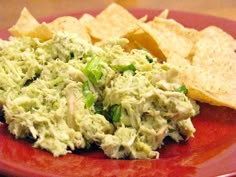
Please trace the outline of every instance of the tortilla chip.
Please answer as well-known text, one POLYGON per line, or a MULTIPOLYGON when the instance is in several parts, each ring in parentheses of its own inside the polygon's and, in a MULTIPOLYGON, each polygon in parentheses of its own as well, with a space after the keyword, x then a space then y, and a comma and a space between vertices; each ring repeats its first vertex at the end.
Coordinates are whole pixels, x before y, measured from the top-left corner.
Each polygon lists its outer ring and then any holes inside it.
POLYGON ((39 25, 38 21, 35 19, 27 9, 28 8, 23 8, 23 10, 22 10, 19 18, 16 24, 9 29, 10 34, 17 37, 25 36, 26 35, 32 30, 39 25))
POLYGON ((63 31, 73 33, 77 33, 80 38, 85 40, 91 42, 91 40, 89 34, 87 32, 85 27, 81 24, 77 18, 70 16, 64 16, 56 19, 50 23, 48 25, 50 29, 53 33, 60 31, 63 31))
POLYGON ((21 14, 17 22, 14 26, 9 29, 10 34, 17 37, 21 37, 25 36, 34 37, 38 38, 42 40, 47 40, 51 38, 53 33, 52 32, 47 24, 45 23, 40 24, 31 14, 26 8, 23 8, 22 12, 21 10, 21 14))
POLYGON ((60 31, 65 31, 78 34, 81 38, 87 41, 91 42, 91 39, 87 31, 85 26, 84 26, 79 22, 77 18, 69 16, 60 17, 49 23, 48 24, 44 22, 41 24, 34 18, 26 8, 24 8, 21 13, 21 15, 19 19, 15 25, 11 28, 9 30, 10 33, 15 36, 20 37, 25 36, 34 37, 38 38, 42 40, 47 40, 51 38, 53 34, 54 33, 60 31))
POLYGON ((193 29, 186 28, 172 19, 166 19, 168 14, 168 10, 164 10, 159 16, 154 18, 154 20, 147 23, 139 23, 140 29, 131 33, 127 34, 126 36, 132 43, 128 46, 132 46, 140 48, 140 46, 147 49, 151 53, 155 56, 159 58, 166 59, 173 54, 176 54, 185 57, 191 55, 192 48, 194 44, 198 37, 198 31, 193 29))
MULTIPOLYGON (((147 19, 147 17, 142 17, 144 18, 139 19, 139 23, 140 27, 139 29, 130 33, 128 33, 125 37, 131 42, 126 46, 126 50, 129 51, 135 48, 139 49, 144 48, 147 50, 156 57, 165 59, 166 58, 165 56, 159 47, 159 45, 155 39, 155 37, 154 36, 156 32, 154 31, 156 30, 144 23, 147 19), (143 29, 147 28, 146 31, 143 29), (153 33, 154 35, 152 35, 153 33)), ((167 9, 163 11, 158 15, 159 18, 163 18, 166 19, 168 15, 169 11, 167 9)))
POLYGON ((129 33, 138 29, 137 25, 138 21, 135 17, 124 8, 117 4, 113 3, 110 5, 98 15, 97 15, 95 19, 91 21, 88 25, 89 32, 91 36, 99 40, 103 40, 105 39, 122 37, 129 33))
POLYGON ((35 38, 38 38, 44 41, 49 39, 52 38, 53 34, 52 30, 49 28, 48 23, 47 25, 44 21, 43 23, 38 25, 35 27, 30 31, 26 34, 24 35, 27 36, 35 38))
POLYGON ((148 20, 148 16, 146 15, 137 20, 140 22, 146 22, 148 20))
POLYGON ((170 10, 166 9, 164 10, 160 13, 158 17, 160 18, 167 19, 169 14, 169 11, 170 10))
MULTIPOLYGON (((149 27, 150 33, 148 33, 141 29, 138 30, 134 32, 128 34, 124 37, 126 38, 130 41, 128 45, 126 46, 126 50, 129 51, 135 48, 137 49, 141 49, 144 48, 150 52, 153 55, 159 58, 163 58, 164 59, 165 57, 163 53, 160 49, 158 43, 155 41, 153 36, 149 34, 152 33, 153 28, 152 30, 148 25, 147 27, 148 29, 149 27)), ((147 24, 140 24, 141 26, 145 26, 147 24)))
POLYGON ((179 55, 183 57, 187 57, 191 52, 193 46, 195 42, 198 37, 198 31, 194 29, 186 28, 182 25, 176 22, 175 20, 171 19, 167 19, 156 17, 155 16, 154 20, 148 23, 151 28, 156 29, 154 30, 150 30, 147 26, 143 26, 144 31, 145 31, 151 35, 158 45, 160 49, 163 53, 165 57, 166 58, 167 58, 172 55, 172 53, 178 54, 179 55))
POLYGON ((194 46, 193 50, 193 55, 190 59, 186 59, 181 56, 177 55, 173 55, 169 58, 168 58, 167 62, 171 63, 180 68, 180 76, 181 80, 187 87, 189 91, 189 96, 194 99, 203 102, 209 103, 213 105, 230 107, 231 108, 236 109, 236 78, 235 80, 236 72, 236 42, 231 36, 220 29, 216 27, 209 27, 200 32, 200 35, 194 46))
POLYGON ((87 26, 88 23, 95 19, 95 17, 89 14, 86 13, 84 14, 79 18, 79 22, 84 26, 87 26))

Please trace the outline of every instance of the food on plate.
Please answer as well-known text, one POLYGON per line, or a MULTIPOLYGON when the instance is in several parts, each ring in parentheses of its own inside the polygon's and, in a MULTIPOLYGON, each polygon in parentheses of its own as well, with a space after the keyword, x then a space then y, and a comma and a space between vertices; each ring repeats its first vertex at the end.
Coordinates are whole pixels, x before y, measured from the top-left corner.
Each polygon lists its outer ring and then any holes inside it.
POLYGON ((168 19, 168 10, 164 10, 153 19, 146 22, 147 16, 137 19, 127 10, 117 4, 113 3, 95 17, 89 14, 85 14, 79 19, 70 16, 60 17, 51 22, 39 22, 24 8, 18 21, 9 31, 12 35, 8 41, 0 40, 0 73, 1 77, 0 102, 3 106, 6 121, 9 131, 18 138, 25 138, 30 137, 35 140, 34 147, 48 150, 55 156, 64 155, 77 149, 89 149, 92 144, 98 145, 108 157, 116 159, 150 159, 159 157, 158 149, 164 145, 165 138, 169 137, 177 142, 193 137, 196 131, 190 119, 199 113, 199 107, 196 101, 204 102, 219 106, 225 106, 236 109, 236 100, 234 96, 236 85, 234 77, 236 73, 235 66, 235 40, 228 34, 216 27, 209 27, 200 31, 185 27, 172 19, 168 19))
POLYGON ((150 55, 147 51, 134 49, 129 53, 124 51, 122 46, 128 43, 128 39, 117 39, 104 41, 95 46, 81 39, 76 34, 61 32, 57 32, 49 41, 41 42, 35 38, 24 37, 20 38, 13 38, 9 41, 3 41, 4 45, 1 51, 1 75, 5 76, 2 84, 1 100, 4 105, 5 119, 10 132, 18 138, 32 137, 35 141, 34 146, 50 151, 56 156, 63 155, 77 148, 87 148, 94 143, 98 144, 107 156, 118 159, 123 158, 139 159, 158 158, 157 149, 163 145, 164 138, 168 136, 178 142, 193 136, 195 130, 190 119, 198 113, 198 105, 186 96, 186 88, 176 82, 177 70, 172 66, 166 63, 160 64, 157 58, 150 55))

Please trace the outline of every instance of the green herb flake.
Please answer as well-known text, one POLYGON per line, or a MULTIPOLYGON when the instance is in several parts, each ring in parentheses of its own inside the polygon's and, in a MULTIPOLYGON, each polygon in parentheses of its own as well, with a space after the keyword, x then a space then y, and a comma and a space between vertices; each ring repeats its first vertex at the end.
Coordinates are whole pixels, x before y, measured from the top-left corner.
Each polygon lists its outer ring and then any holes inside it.
POLYGON ((102 66, 100 64, 100 58, 96 56, 92 58, 87 64, 84 70, 85 75, 87 76, 90 81, 94 84, 98 84, 97 83, 101 78, 103 75, 102 70, 102 66))
POLYGON ((146 54, 146 58, 149 63, 153 63, 154 59, 153 61, 153 58, 152 58, 147 55, 146 54))
POLYGON ((177 92, 184 93, 185 95, 189 92, 188 91, 185 85, 182 85, 182 86, 174 90, 177 92))
POLYGON ((95 112, 97 114, 103 114, 103 106, 102 102, 97 101, 94 106, 95 112))
POLYGON ((118 122, 120 121, 121 113, 121 109, 122 109, 121 105, 116 104, 111 106, 110 106, 108 110, 109 111, 105 113, 106 118, 110 121, 114 122, 118 122))
POLYGON ((131 70, 129 71, 131 71, 135 72, 136 70, 135 66, 132 64, 128 64, 130 65, 123 66, 119 66, 117 67, 118 71, 123 73, 123 72, 131 70))
POLYGON ((89 86, 89 82, 87 80, 82 86, 82 90, 85 101, 86 108, 90 108, 95 102, 95 100, 96 100, 94 95, 93 94, 90 90, 89 86))

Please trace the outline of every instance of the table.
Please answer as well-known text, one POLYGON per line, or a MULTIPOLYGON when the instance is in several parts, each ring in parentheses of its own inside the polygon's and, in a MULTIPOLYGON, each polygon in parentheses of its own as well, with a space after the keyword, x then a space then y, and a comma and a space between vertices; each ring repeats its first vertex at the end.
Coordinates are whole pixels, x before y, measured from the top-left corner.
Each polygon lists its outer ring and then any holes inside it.
POLYGON ((177 0, 179 1, 171 0, 85 0, 87 1, 79 0, 17 0, 0 0, 0 29, 7 28, 15 24, 23 7, 27 7, 34 17, 38 18, 76 12, 81 11, 91 10, 98 9, 102 9, 106 7, 109 3, 115 2, 127 8, 143 8, 152 9, 159 8, 164 9, 166 8, 176 10, 187 11, 206 14, 227 18, 232 20, 236 20, 236 1, 234 0, 197 0, 177 0))

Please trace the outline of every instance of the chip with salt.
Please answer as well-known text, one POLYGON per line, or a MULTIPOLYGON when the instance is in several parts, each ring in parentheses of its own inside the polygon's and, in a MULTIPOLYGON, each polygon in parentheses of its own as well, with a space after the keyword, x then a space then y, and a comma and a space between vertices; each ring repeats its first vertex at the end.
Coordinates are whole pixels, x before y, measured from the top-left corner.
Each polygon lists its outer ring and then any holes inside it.
POLYGON ((32 15, 28 10, 27 8, 23 8, 23 10, 22 10, 19 18, 15 25, 10 28, 9 31, 11 35, 19 37, 21 36, 25 36, 28 35, 29 32, 39 25, 39 23, 32 15))
POLYGON ((139 28, 137 24, 138 20, 130 13, 124 8, 117 4, 113 3, 110 5, 99 14, 97 15, 95 19, 91 21, 88 25, 89 32, 92 37, 98 40, 102 40, 111 38, 115 38, 122 37, 131 32, 134 31, 139 28))
POLYGON ((230 108, 236 109, 236 67, 236 42, 233 37, 216 27, 211 26, 203 30, 199 33, 199 37, 194 46, 192 52, 192 56, 188 58, 185 58, 179 55, 173 55, 166 61, 180 68, 180 77, 182 81, 187 87, 189 91, 189 96, 196 100, 209 103, 214 105, 232 107, 230 108))

